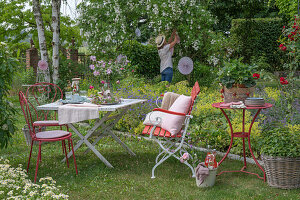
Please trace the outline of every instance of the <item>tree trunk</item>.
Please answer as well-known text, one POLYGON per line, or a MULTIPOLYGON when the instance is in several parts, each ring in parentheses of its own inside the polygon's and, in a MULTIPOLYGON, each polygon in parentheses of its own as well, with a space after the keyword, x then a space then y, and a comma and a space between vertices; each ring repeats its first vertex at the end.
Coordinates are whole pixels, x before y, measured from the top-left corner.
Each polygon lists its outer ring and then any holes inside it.
MULTIPOLYGON (((41 56, 41 60, 46 61, 48 64, 49 66, 49 58, 47 50, 46 41, 45 35, 44 26, 43 20, 40 8, 40 4, 39 0, 33 0, 33 9, 34 15, 36 22, 38 33, 39 44, 41 56)), ((51 82, 50 81, 49 68, 46 74, 45 72, 45 81, 51 82)))
POLYGON ((52 43, 53 47, 53 55, 52 59, 53 65, 53 82, 56 83, 57 83, 59 76, 58 78, 59 59, 59 51, 60 27, 60 14, 61 0, 52 0, 52 19, 53 37, 52 43))

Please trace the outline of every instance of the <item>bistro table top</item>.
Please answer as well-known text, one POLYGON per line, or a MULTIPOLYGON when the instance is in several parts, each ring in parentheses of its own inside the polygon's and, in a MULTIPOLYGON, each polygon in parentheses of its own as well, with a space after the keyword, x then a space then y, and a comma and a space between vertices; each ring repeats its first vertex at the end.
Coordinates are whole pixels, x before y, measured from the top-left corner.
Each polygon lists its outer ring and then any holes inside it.
POLYGON ((232 108, 229 106, 221 106, 222 103, 223 103, 225 102, 220 102, 218 103, 213 103, 212 106, 217 108, 230 109, 262 109, 269 108, 273 106, 273 104, 267 103, 264 104, 264 106, 246 106, 246 108, 232 108))
MULTIPOLYGON (((140 103, 147 101, 146 99, 122 99, 120 103, 112 105, 99 105, 98 111, 115 111, 119 109, 124 108, 128 106, 140 103)), ((44 104, 46 105, 41 105, 36 108, 39 110, 58 110, 59 107, 62 106, 64 106, 58 102, 52 102, 54 103, 44 104)), ((79 106, 80 108, 80 104, 78 104, 79 106)))

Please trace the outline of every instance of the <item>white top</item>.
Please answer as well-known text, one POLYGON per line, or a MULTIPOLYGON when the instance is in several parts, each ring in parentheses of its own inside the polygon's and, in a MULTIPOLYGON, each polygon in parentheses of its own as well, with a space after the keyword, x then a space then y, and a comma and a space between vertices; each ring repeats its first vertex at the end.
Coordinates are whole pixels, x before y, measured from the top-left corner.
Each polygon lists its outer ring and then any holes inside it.
MULTIPOLYGON (((98 107, 98 111, 115 111, 119 109, 125 108, 125 107, 140 103, 147 101, 148 100, 142 99, 123 99, 122 98, 121 103, 113 105, 99 105, 98 107)), ((52 102, 54 103, 51 103, 43 105, 37 107, 38 110, 58 110, 59 107, 64 105, 62 105, 57 102, 52 102)), ((73 107, 81 107, 79 106, 83 104, 76 104, 78 105, 73 107)))
POLYGON ((170 49, 170 44, 168 44, 163 47, 163 48, 158 50, 158 53, 161 61, 160 64, 160 73, 165 69, 168 67, 169 67, 173 68, 172 59, 172 51, 170 49))

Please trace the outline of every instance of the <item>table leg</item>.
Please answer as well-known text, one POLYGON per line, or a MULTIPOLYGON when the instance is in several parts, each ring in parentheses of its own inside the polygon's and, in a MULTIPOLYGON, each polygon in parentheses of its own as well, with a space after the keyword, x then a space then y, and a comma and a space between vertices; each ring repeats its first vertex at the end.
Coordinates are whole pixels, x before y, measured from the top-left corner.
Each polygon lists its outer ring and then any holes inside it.
POLYGON ((222 112, 226 118, 230 127, 231 131, 231 138, 230 145, 226 153, 223 158, 222 158, 220 162, 218 162, 218 166, 223 162, 229 153, 233 143, 233 130, 232 125, 229 118, 225 112, 222 108, 220 108, 222 112))
MULTIPOLYGON (((84 137, 76 128, 73 124, 69 124, 69 126, 81 139, 76 145, 74 148, 74 153, 84 142, 100 159, 101 160, 109 167, 114 167, 95 149, 94 147, 87 139, 94 133, 97 128, 103 124, 111 113, 107 112, 101 120, 97 120, 97 121, 92 129, 90 129, 84 137)), ((72 151, 70 152, 69 152, 67 156, 68 158, 72 155, 72 151)), ((67 159, 65 158, 61 161, 63 162, 67 159)))
MULTIPOLYGON (((244 170, 247 166, 246 160, 245 147, 245 139, 244 137, 242 138, 243 142, 243 151, 244 163, 244 167, 241 169, 244 170)), ((244 135, 248 133, 245 133, 245 109, 243 109, 243 114, 242 129, 242 134, 244 135)))
POLYGON ((249 128, 248 139, 248 144, 250 152, 254 160, 257 165, 261 170, 263 172, 264 176, 263 178, 261 177, 257 174, 255 175, 259 176, 257 177, 264 180, 265 182, 266 180, 266 175, 264 170, 258 162, 253 153, 251 146, 250 136, 251 130, 255 120, 259 113, 260 113, 261 109, 258 109, 258 110, 253 119, 251 123, 249 128))
MULTIPOLYGON (((103 127, 98 131, 100 132, 102 131, 103 133, 97 138, 95 140, 92 145, 96 145, 102 138, 108 135, 112 136, 120 145, 132 155, 135 156, 136 154, 124 143, 113 133, 111 129, 115 126, 116 123, 120 120, 123 115, 129 108, 130 107, 123 109, 123 111, 117 115, 116 114, 114 121, 104 127, 103 127)), ((87 153, 91 150, 87 149, 85 153, 87 153)))
POLYGON ((136 154, 124 143, 111 131, 109 131, 109 135, 110 135, 122 146, 124 146, 122 147, 128 151, 130 155, 136 156, 136 154))

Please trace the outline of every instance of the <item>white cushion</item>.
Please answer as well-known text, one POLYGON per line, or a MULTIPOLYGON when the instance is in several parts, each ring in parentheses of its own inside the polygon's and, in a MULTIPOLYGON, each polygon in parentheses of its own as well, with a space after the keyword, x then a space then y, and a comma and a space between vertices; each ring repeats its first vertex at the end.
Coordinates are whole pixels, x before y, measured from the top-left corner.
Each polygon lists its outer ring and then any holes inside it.
MULTIPOLYGON (((145 119, 143 123, 145 125, 156 125, 170 132, 172 136, 177 134, 181 129, 185 119, 185 116, 179 115, 170 114, 159 111, 154 111, 152 112, 147 114, 145 119), (157 124, 154 123, 158 120, 155 120, 159 117, 162 121, 157 124)), ((192 98, 190 96, 180 95, 174 102, 170 108, 169 111, 170 111, 187 114, 189 110, 192 98)))
MULTIPOLYGON (((173 135, 177 134, 181 129, 185 119, 185 116, 169 114, 165 114, 167 115, 165 116, 161 126, 162 128, 168 131, 173 135)), ((169 110, 170 111, 187 114, 187 113, 189 110, 192 98, 189 96, 182 95, 178 97, 172 105, 169 110)))
POLYGON ((147 114, 143 123, 145 125, 154 125, 156 124, 157 126, 161 126, 162 122, 162 121, 165 117, 166 113, 159 111, 155 111, 151 112, 147 114))

